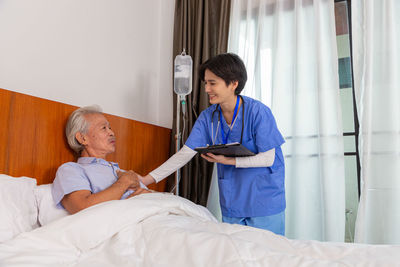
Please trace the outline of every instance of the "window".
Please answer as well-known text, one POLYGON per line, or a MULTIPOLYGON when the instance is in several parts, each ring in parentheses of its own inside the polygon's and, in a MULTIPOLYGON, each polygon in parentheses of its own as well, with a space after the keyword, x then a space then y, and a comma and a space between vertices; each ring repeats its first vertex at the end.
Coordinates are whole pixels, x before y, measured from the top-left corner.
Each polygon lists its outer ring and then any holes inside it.
POLYGON ((339 80, 342 111, 345 159, 346 195, 346 242, 353 242, 355 223, 358 205, 360 188, 360 166, 358 144, 358 121, 355 103, 352 72, 351 37, 351 24, 350 14, 351 3, 347 0, 335 0, 336 37, 337 43, 339 80))
POLYGON ((287 232, 289 237, 325 240, 326 236, 337 235, 339 239, 343 238, 343 229, 346 234, 346 242, 353 242, 355 220, 358 208, 360 168, 358 150, 358 121, 354 98, 351 47, 350 0, 335 0, 336 44, 331 42, 334 34, 331 20, 327 23, 323 23, 325 16, 332 14, 332 2, 327 1, 315 8, 312 1, 290 1, 243 1, 241 5, 235 6, 231 15, 230 41, 228 50, 238 54, 244 59, 248 73, 248 80, 243 94, 260 100, 272 109, 275 117, 286 140, 283 150, 286 164, 286 185, 288 206, 287 213, 287 232), (339 234, 327 226, 324 220, 328 216, 333 216, 341 221, 339 234), (297 224, 305 217, 314 224, 297 224), (336 72, 336 60, 338 60, 338 78, 331 75, 336 72), (332 201, 333 196, 339 197, 341 202, 332 201), (344 140, 344 148, 336 146, 344 140), (342 121, 337 115, 342 112, 342 121), (339 174, 341 180, 335 180, 339 174), (346 225, 342 222, 345 217, 346 225))

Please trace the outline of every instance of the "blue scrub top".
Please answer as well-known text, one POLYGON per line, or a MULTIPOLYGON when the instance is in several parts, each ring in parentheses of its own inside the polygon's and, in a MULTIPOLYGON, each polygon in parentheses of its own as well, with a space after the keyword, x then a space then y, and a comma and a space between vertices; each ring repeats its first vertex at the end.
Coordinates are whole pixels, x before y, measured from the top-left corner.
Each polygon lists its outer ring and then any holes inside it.
MULTIPOLYGON (((284 211, 286 206, 285 197, 284 178, 285 174, 284 167, 284 160, 280 146, 285 142, 277 127, 275 120, 270 109, 261 102, 242 95, 244 103, 244 119, 243 116, 243 104, 238 112, 236 121, 228 137, 227 143, 240 142, 243 118, 244 124, 242 144, 248 149, 255 153, 264 152, 275 148, 275 159, 272 167, 240 168, 230 165, 217 164, 218 170, 218 180, 222 215, 229 217, 256 217, 273 215, 284 211)), ((212 105, 201 113, 194 126, 185 144, 192 149, 201 146, 212 145, 211 136, 217 134, 216 140, 215 144, 223 144, 220 130, 217 131, 219 113, 215 111, 213 119, 211 116, 217 105, 212 105), (213 120, 213 131, 211 128, 211 120, 213 120)), ((223 116, 221 116, 220 127, 223 126, 224 132, 227 133, 229 128, 223 116)))

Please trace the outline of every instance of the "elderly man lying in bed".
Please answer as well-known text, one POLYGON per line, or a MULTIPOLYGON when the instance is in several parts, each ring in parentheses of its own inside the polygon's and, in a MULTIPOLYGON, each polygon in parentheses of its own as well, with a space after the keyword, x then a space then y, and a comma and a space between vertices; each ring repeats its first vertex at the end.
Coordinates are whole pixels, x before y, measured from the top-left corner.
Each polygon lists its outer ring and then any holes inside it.
POLYGON ((117 163, 109 162, 105 159, 107 155, 115 151, 115 143, 116 139, 108 121, 101 112, 100 108, 96 106, 90 106, 77 109, 69 117, 66 127, 66 136, 70 147, 80 156, 76 162, 69 162, 64 164, 58 168, 53 185, 52 192, 53 198, 57 205, 65 208, 68 212, 72 214, 81 210, 99 203, 111 200, 124 199, 137 195, 151 192, 140 182, 136 173, 132 171, 124 171, 120 169, 117 163))

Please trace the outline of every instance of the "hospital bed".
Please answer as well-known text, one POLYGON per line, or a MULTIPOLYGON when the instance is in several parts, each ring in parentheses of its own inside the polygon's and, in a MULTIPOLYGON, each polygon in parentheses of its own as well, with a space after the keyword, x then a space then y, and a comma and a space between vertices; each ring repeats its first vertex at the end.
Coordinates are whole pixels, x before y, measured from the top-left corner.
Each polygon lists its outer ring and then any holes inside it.
MULTIPOLYGON (((91 207, 73 215, 68 215, 65 211, 55 208, 51 198, 51 183, 58 165, 74 159, 63 136, 63 127, 68 115, 75 107, 0 89, 0 121, 3 129, 0 133, 0 259, 0 266, 120 266, 328 266, 400 266, 400 246, 368 245, 291 240, 264 230, 243 226, 220 223, 205 208, 185 199, 163 192, 142 195, 123 201, 110 201, 91 207)), ((117 135, 117 149, 111 160, 120 163, 122 168, 136 170, 143 175, 164 161, 168 156, 170 130, 113 116, 107 115, 117 135)), ((164 191, 166 185, 158 184, 155 190, 164 191)))

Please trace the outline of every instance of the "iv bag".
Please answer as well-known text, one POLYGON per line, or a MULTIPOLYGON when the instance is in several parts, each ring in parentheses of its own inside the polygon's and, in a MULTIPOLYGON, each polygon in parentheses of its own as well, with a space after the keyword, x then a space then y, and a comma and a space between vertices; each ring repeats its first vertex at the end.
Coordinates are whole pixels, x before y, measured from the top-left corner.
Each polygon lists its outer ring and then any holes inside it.
POLYGON ((174 91, 177 95, 184 96, 190 94, 192 90, 192 59, 188 54, 187 56, 184 49, 181 54, 176 56, 174 63, 174 91))

